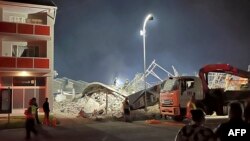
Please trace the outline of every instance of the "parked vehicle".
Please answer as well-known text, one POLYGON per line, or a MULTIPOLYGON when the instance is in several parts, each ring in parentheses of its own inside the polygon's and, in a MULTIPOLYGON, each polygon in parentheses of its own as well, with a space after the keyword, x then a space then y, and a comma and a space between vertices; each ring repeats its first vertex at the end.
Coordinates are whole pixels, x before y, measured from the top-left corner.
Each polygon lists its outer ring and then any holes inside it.
POLYGON ((207 65, 200 69, 199 76, 182 76, 170 78, 161 84, 161 88, 159 101, 159 105, 160 111, 162 116, 172 116, 176 120, 181 120, 185 117, 186 113, 186 105, 191 96, 194 95, 196 100, 195 103, 197 108, 201 108, 207 113, 205 114, 211 115, 214 111, 218 115, 227 115, 227 105, 233 101, 237 101, 241 103, 243 108, 246 104, 246 102, 250 97, 250 86, 249 84, 250 72, 244 71, 227 64, 210 64, 212 65, 207 65))

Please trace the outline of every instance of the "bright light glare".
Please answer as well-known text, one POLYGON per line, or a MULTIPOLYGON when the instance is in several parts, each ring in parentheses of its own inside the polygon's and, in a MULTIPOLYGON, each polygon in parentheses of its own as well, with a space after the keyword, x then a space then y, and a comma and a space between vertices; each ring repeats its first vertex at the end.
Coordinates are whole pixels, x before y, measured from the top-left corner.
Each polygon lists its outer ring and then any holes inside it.
POLYGON ((21 76, 29 76, 30 74, 30 73, 26 71, 22 71, 18 74, 21 76))
POLYGON ((144 31, 142 30, 140 30, 140 35, 143 36, 144 35, 144 31))
POLYGON ((150 14, 146 17, 146 19, 151 20, 153 20, 153 16, 154 15, 150 14))
POLYGON ((123 84, 123 81, 119 78, 117 78, 117 83, 116 81, 117 85, 118 86, 119 86, 123 84))

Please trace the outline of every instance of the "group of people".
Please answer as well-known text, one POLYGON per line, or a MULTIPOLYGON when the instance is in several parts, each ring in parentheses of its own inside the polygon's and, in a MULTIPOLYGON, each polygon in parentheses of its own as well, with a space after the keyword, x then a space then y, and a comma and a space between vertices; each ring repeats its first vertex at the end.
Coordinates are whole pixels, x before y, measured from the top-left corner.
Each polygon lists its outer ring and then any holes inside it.
POLYGON ((191 115, 192 122, 190 124, 186 125, 182 128, 181 128, 176 137, 175 141, 215 141, 219 140, 222 141, 226 141, 234 139, 239 139, 240 141, 244 141, 249 140, 250 133, 250 104, 247 105, 244 111, 243 111, 240 103, 236 102, 229 104, 229 120, 226 122, 219 125, 218 127, 213 130, 209 128, 204 126, 205 120, 205 115, 202 109, 193 109, 190 111, 191 115))
MULTIPOLYGON (((29 100, 29 105, 27 109, 26 108, 24 115, 25 113, 26 119, 25 127, 26 129, 26 139, 30 139, 30 133, 32 132, 36 135, 38 134, 37 129, 36 131, 35 124, 36 124, 40 125, 41 123, 38 116, 38 108, 39 108, 35 97, 33 97, 33 98, 29 100)), ((44 117, 44 121, 43 123, 47 125, 49 122, 49 114, 50 110, 49 107, 48 98, 45 98, 45 102, 43 104, 44 117)))

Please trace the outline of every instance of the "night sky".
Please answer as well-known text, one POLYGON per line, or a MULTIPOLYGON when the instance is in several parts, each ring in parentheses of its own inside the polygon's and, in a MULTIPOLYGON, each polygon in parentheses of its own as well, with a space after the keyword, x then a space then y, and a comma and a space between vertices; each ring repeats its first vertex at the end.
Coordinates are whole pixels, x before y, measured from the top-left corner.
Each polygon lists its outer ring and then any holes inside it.
MULTIPOLYGON (((59 73, 59 77, 67 77, 76 80, 81 80, 89 82, 97 81, 108 84, 112 83, 115 77, 131 80, 137 72, 143 72, 143 39, 140 33, 145 16, 149 13, 154 14, 154 20, 148 22, 147 27, 146 48, 147 66, 155 59, 157 63, 166 69, 172 72, 171 65, 174 65, 179 73, 192 75, 200 69, 203 65, 211 63, 227 63, 245 70, 250 63, 250 0, 72 0, 53 0, 56 4, 58 8, 55 29, 55 69, 59 73)), ((159 75, 164 75, 160 71, 159 75)))

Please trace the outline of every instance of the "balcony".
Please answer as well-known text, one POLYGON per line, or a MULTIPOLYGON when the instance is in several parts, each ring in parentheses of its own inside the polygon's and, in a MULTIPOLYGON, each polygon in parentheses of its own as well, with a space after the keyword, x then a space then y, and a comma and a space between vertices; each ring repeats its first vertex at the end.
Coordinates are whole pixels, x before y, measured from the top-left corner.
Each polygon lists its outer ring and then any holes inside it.
POLYGON ((32 35, 49 36, 50 36, 50 26, 44 25, 29 24, 23 23, 18 23, 6 22, 0 21, 0 34, 1 32, 4 33, 17 34, 32 35))
POLYGON ((26 69, 36 70, 39 69, 44 69, 48 70, 49 68, 49 59, 47 58, 42 58, 26 57, 0 57, 0 70, 2 69, 9 70, 26 69))

